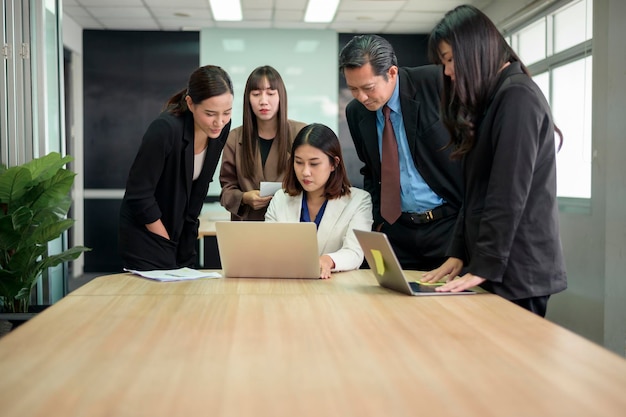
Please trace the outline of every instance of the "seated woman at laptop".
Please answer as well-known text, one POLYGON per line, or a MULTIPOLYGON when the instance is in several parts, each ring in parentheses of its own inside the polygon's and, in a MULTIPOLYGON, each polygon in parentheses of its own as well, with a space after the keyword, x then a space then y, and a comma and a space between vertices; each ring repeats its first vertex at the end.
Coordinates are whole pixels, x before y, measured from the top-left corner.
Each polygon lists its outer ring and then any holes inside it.
POLYGON ((356 270, 363 263, 364 254, 352 230, 370 230, 373 222, 371 197, 366 191, 352 187, 348 178, 343 160, 340 143, 335 133, 327 126, 320 124, 311 124, 304 127, 297 135, 292 146, 289 164, 292 168, 287 172, 283 181, 283 190, 279 190, 271 201, 265 216, 265 221, 280 222, 315 222, 318 229, 317 235, 320 258, 320 276, 323 280, 331 277, 331 271, 356 270))

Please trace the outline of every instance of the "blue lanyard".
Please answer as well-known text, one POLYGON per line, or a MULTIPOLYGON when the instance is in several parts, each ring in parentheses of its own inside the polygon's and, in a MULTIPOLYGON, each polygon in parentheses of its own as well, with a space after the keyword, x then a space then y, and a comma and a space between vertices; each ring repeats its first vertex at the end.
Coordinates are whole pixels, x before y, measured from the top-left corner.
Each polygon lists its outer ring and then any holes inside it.
MULTIPOLYGON (((306 193, 303 193, 302 200, 302 206, 301 213, 300 222, 311 222, 311 220, 306 199, 306 193)), ((324 213, 328 200, 325 200, 316 216, 314 221, 318 229, 324 213)))

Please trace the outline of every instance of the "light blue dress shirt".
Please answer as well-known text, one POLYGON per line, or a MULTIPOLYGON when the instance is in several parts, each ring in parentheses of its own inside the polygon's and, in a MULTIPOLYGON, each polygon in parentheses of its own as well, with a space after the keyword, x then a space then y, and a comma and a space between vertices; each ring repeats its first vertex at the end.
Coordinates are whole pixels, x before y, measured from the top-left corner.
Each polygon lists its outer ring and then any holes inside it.
MULTIPOLYGON (((387 104, 391 110, 390 117, 398 145, 400 171, 401 193, 401 204, 403 212, 421 213, 434 208, 444 203, 444 200, 431 189, 424 180, 416 168, 411 155, 403 122, 399 96, 399 76, 393 93, 387 104)), ((382 108, 376 111, 379 152, 382 158, 382 133, 384 125, 384 118, 382 108)))

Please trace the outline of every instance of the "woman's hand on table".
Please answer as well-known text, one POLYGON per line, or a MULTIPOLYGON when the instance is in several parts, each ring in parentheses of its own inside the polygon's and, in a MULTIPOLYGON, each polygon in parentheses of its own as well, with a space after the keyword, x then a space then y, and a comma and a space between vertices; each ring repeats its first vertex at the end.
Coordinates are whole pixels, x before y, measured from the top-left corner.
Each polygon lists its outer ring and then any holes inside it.
POLYGON ((422 275, 421 282, 429 283, 433 283, 438 282, 443 280, 448 281, 457 276, 461 270, 463 265, 462 260, 458 258, 450 257, 438 268, 425 273, 422 275))
POLYGON ((448 281, 447 283, 435 289, 438 292, 460 292, 471 288, 480 285, 487 280, 481 277, 468 273, 461 277, 448 281))
POLYGON ((320 260, 320 278, 323 279, 327 279, 331 278, 331 273, 332 269, 336 266, 332 258, 328 255, 323 255, 319 258, 320 260))

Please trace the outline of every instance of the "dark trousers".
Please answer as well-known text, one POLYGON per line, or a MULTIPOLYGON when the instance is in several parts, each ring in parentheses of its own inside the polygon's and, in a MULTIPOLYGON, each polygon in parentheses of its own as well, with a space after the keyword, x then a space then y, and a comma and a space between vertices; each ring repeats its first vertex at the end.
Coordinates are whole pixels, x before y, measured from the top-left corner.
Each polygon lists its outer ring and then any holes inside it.
POLYGON ((510 300, 511 302, 536 314, 541 317, 545 317, 547 306, 548 300, 550 296, 544 296, 525 298, 524 299, 510 300))
POLYGON ((403 269, 412 270, 428 271, 437 268, 447 259, 446 252, 451 240, 456 218, 455 214, 428 223, 418 224, 408 224, 398 221, 391 225, 385 222, 379 230, 386 234, 403 269))

